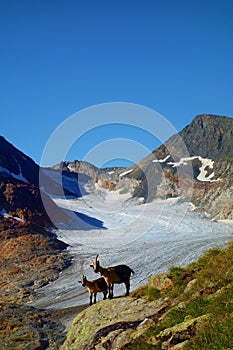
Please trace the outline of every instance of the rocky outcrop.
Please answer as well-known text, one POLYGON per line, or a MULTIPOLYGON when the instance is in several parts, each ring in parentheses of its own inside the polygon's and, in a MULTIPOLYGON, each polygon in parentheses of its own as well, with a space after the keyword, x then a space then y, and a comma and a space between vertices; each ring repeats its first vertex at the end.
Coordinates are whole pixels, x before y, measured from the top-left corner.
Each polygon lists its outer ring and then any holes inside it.
POLYGON ((47 227, 56 225, 56 219, 57 222, 64 221, 68 223, 69 219, 62 210, 58 208, 54 202, 49 198, 50 197, 43 192, 43 199, 47 206, 53 214, 53 218, 56 218, 55 222, 52 222, 45 209, 41 198, 41 194, 38 188, 28 183, 25 183, 21 181, 18 181, 12 178, 11 179, 7 179, 0 176, 0 212, 4 211, 10 216, 17 217, 27 222, 31 222, 41 226, 47 226, 47 227))
POLYGON ((25 182, 29 182, 35 186, 39 187, 39 166, 29 157, 15 147, 4 138, 5 137, 0 136, 0 148, 1 152, 0 157, 0 173, 1 173, 9 178, 13 178, 17 180, 25 182))
POLYGON ((1 320, 0 327, 0 346, 1 350, 7 350, 12 349, 23 350, 27 349, 32 350, 38 349, 43 350, 48 349, 53 350, 57 350, 64 340, 62 334, 64 327, 53 320, 50 313, 45 310, 37 310, 32 307, 19 304, 14 304, 0 303, 0 316, 1 320))
POLYGON ((204 320, 208 319, 208 315, 204 315, 199 317, 188 319, 183 322, 179 323, 173 327, 167 328, 159 333, 156 337, 152 337, 148 342, 150 344, 155 345, 162 342, 162 350, 168 350, 172 348, 174 350, 183 349, 187 345, 189 340, 198 332, 198 328, 200 328, 204 320))
POLYGON ((180 197, 184 200, 191 200, 195 206, 197 211, 199 211, 214 219, 232 219, 232 196, 233 152, 232 144, 233 134, 233 118, 210 115, 200 115, 195 118, 190 125, 186 127, 180 132, 172 137, 147 157, 139 162, 125 177, 138 180, 138 185, 134 192, 134 196, 139 197, 143 197, 145 201, 150 201, 157 197, 165 199, 172 197, 180 197))
POLYGON ((133 292, 130 297, 115 298, 111 300, 101 301, 83 311, 74 318, 72 325, 67 334, 66 340, 59 350, 97 350, 116 349, 120 350, 147 349, 175 350, 214 349, 218 347, 225 349, 231 348, 233 327, 232 316, 232 293, 233 279, 232 269, 233 243, 221 251, 216 249, 208 252, 196 262, 185 268, 173 267, 168 274, 155 275, 150 277, 146 286, 142 286, 133 292))
POLYGON ((0 233, 1 247, 0 262, 1 266, 0 273, 0 317, 1 321, 0 330, 0 348, 4 350, 13 349, 47 349, 50 344, 57 344, 53 349, 57 349, 62 339, 60 335, 63 328, 58 322, 52 321, 50 313, 44 310, 38 310, 32 307, 27 306, 26 303, 34 299, 33 292, 42 286, 57 278, 59 274, 62 270, 70 265, 71 258, 66 251, 66 245, 53 237, 49 231, 36 225, 18 221, 12 218, 5 218, 0 215, 0 233))
POLYGON ((31 299, 33 291, 58 277, 59 273, 70 264, 70 257, 66 251, 67 245, 53 237, 50 232, 42 228, 32 224, 28 224, 8 218, 6 219, 0 216, 0 231, 1 247, 0 264, 1 262, 0 279, 1 302, 24 302, 31 299))
POLYGON ((162 299, 153 301, 149 303, 142 299, 127 298, 111 300, 102 301, 88 308, 82 312, 73 320, 73 324, 67 335, 67 339, 60 350, 78 349, 76 350, 93 349, 120 349, 132 340, 139 336, 155 323, 152 318, 161 313, 167 306, 167 301, 162 299))

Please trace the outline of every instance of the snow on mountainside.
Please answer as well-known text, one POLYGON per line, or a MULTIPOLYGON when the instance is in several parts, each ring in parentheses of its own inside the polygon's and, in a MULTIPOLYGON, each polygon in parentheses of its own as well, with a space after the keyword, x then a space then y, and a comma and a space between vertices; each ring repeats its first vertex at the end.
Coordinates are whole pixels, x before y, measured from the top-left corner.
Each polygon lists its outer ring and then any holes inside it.
MULTIPOLYGON (((19 218, 26 222, 32 222, 42 226, 50 226, 55 224, 57 222, 51 222, 44 208, 44 204, 41 199, 41 194, 39 188, 39 166, 30 158, 16 148, 1 136, 0 137, 0 211, 2 216, 7 217, 19 218)), ((53 213, 56 220, 67 220, 69 219, 55 204, 45 192, 43 196, 44 201, 53 213)), ((55 181, 51 181, 45 174, 45 180, 48 186, 54 193, 56 189, 55 181)))
POLYGON ((233 135, 233 118, 210 115, 200 115, 195 118, 190 125, 186 127, 180 132, 172 137, 144 159, 140 161, 126 177, 138 180, 139 184, 134 193, 134 197, 143 197, 145 202, 150 201, 157 197, 162 198, 167 198, 180 196, 187 200, 192 200, 197 209, 212 218, 219 219, 233 219, 233 205, 232 201, 233 187, 232 177, 233 173, 233 149, 232 145, 233 135))
POLYGON ((179 166, 188 164, 186 163, 188 162, 197 159, 201 162, 201 165, 199 169, 200 172, 196 179, 200 181, 207 181, 212 182, 220 180, 221 179, 217 179, 213 180, 212 179, 214 176, 214 172, 207 176, 208 171, 207 168, 212 169, 213 169, 213 167, 214 161, 210 159, 206 158, 203 158, 199 156, 194 156, 192 157, 182 158, 177 162, 169 162, 166 164, 171 165, 172 165, 173 168, 179 166))
POLYGON ((38 181, 39 167, 31 158, 27 156, 16 148, 4 138, 5 137, 0 136, 0 173, 3 177, 5 175, 8 177, 12 177, 17 180, 25 182, 29 182, 34 185, 38 186, 38 181))

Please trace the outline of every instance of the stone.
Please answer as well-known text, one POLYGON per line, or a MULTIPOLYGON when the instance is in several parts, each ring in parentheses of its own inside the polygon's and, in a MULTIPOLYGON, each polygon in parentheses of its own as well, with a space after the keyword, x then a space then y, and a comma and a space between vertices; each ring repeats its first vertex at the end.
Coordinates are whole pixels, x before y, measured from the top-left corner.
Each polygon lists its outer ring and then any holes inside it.
POLYGON ((149 289, 151 287, 158 289, 160 291, 162 291, 166 289, 172 285, 173 283, 172 279, 167 276, 169 275, 163 274, 157 274, 159 275, 154 275, 150 277, 149 277, 148 281, 148 285, 149 289))

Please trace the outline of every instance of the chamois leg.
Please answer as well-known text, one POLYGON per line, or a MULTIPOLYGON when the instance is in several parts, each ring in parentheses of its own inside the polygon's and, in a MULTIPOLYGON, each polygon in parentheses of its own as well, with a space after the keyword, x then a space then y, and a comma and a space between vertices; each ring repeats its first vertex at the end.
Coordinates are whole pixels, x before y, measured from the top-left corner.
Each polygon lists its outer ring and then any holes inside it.
POLYGON ((113 298, 113 284, 109 284, 109 294, 108 298, 111 299, 113 298))
POLYGON ((112 285, 108 284, 108 298, 111 299, 111 286, 112 285))
POLYGON ((90 294, 90 307, 92 304, 92 294, 90 294))
POLYGON ((103 300, 105 300, 107 296, 107 290, 105 291, 103 291, 103 296, 104 294, 103 300))
POLYGON ((113 292, 114 284, 112 284, 111 289, 111 298, 113 298, 113 292))
POLYGON ((95 293, 94 296, 94 305, 96 302, 96 297, 97 293, 95 293))
POLYGON ((129 280, 128 282, 127 280, 125 283, 126 288, 126 292, 125 296, 129 296, 130 284, 129 280))

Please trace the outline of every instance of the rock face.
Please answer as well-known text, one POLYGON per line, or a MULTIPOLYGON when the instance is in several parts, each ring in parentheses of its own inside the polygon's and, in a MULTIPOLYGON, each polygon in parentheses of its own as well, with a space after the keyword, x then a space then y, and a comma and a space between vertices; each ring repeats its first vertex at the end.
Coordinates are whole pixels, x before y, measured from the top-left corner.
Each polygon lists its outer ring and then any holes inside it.
MULTIPOLYGON (((17 217, 24 221, 37 223, 38 225, 45 226, 51 226, 53 225, 50 220, 45 211, 41 198, 39 189, 28 183, 25 183, 21 181, 18 181, 12 178, 11 179, 7 179, 0 176, 0 212, 6 213, 10 216, 17 217)), ((47 199, 53 209, 60 213, 60 210, 53 203, 48 196, 45 195, 47 199)))
POLYGON ((33 299, 33 291, 46 284, 58 277, 59 273, 70 264, 70 258, 66 251, 66 245, 52 237, 49 231, 35 225, 23 222, 19 222, 12 218, 5 218, 0 215, 0 231, 1 249, 0 262, 1 266, 0 275, 0 317, 1 321, 0 330, 0 348, 4 350, 13 349, 45 349, 52 343, 57 344, 54 349, 57 349, 61 337, 59 335, 63 329, 61 325, 52 321, 49 312, 35 309, 24 304, 33 299))
POLYGON ((202 212, 215 219, 233 219, 232 203, 233 185, 232 181, 233 169, 233 149, 232 145, 233 133, 233 118, 210 115, 200 115, 195 118, 191 124, 186 127, 180 132, 172 137, 151 154, 136 165, 131 172, 124 177, 136 179, 140 182, 133 195, 137 197, 143 197, 145 201, 149 201, 157 197, 163 198, 176 197, 181 197, 185 200, 191 200, 195 205, 197 210, 202 212))
MULTIPOLYGON (((0 252, 0 262, 1 266, 0 275, 0 346, 1 350, 16 349, 45 349, 49 347, 54 350, 58 348, 62 340, 61 332, 65 329, 59 322, 52 320, 50 313, 44 310, 39 310, 27 305, 33 298, 33 292, 56 278, 62 270, 70 265, 71 258, 66 251, 67 246, 55 238, 50 232, 50 228, 53 224, 45 211, 39 188, 39 166, 31 159, 18 150, 2 137, 0 137, 0 236, 1 243, 0 252)), ((43 199, 50 208, 58 222, 70 219, 54 203, 44 192, 43 199)))
MULTIPOLYGON (((41 226, 51 226, 56 225, 56 222, 63 221, 69 221, 69 219, 62 210, 60 210, 47 194, 39 191, 39 166, 30 158, 16 148, 1 136, 0 137, 0 213, 6 213, 10 216, 15 216, 25 221, 35 223, 41 226), (45 210, 44 202, 53 214, 55 221, 52 223, 45 210), (41 196, 42 194, 44 203, 42 201, 41 196)), ((56 183, 43 173, 44 181, 51 190, 56 193, 56 183)))
MULTIPOLYGON (((81 183, 84 182, 88 183, 89 187, 93 187, 97 183, 104 188, 111 190, 116 190, 120 186, 119 184, 121 176, 120 175, 124 172, 126 168, 121 167, 103 168, 98 168, 91 164, 85 161, 74 160, 73 162, 64 161, 53 167, 54 170, 58 170, 62 171, 63 176, 67 176, 72 177, 77 179, 77 181, 81 183)), ((82 195, 82 192, 77 195, 82 195)))
POLYGON ((42 310, 37 310, 29 306, 17 304, 0 304, 0 318, 1 316, 0 331, 1 334, 0 341, 1 350, 17 349, 22 350, 28 349, 29 350, 42 349, 40 350, 49 349, 54 350, 58 349, 62 341, 62 337, 59 339, 58 335, 64 330, 62 326, 52 320, 49 312, 42 310))
POLYGON ((38 187, 39 183, 39 166, 29 157, 16 148, 1 136, 0 137, 0 148, 1 152, 0 157, 0 173, 1 173, 8 177, 14 178, 21 181, 25 182, 29 182, 34 185, 38 187))
POLYGON ((167 305, 166 300, 157 300, 149 303, 142 299, 137 300, 133 298, 127 298, 123 299, 119 299, 102 301, 88 308, 81 313, 74 319, 73 324, 67 335, 67 339, 61 348, 61 350, 77 349, 78 350, 91 349, 120 349, 132 340, 139 336, 155 323, 154 322, 151 317, 157 315, 162 312, 160 311, 165 309, 167 305))
POLYGON ((0 277, 1 301, 7 302, 22 301, 29 300, 33 291, 39 287, 58 277, 58 275, 69 263, 70 259, 66 251, 67 246, 53 237, 49 231, 37 226, 33 224, 28 224, 0 216, 0 226, 1 254, 0 258, 1 266, 0 277))

